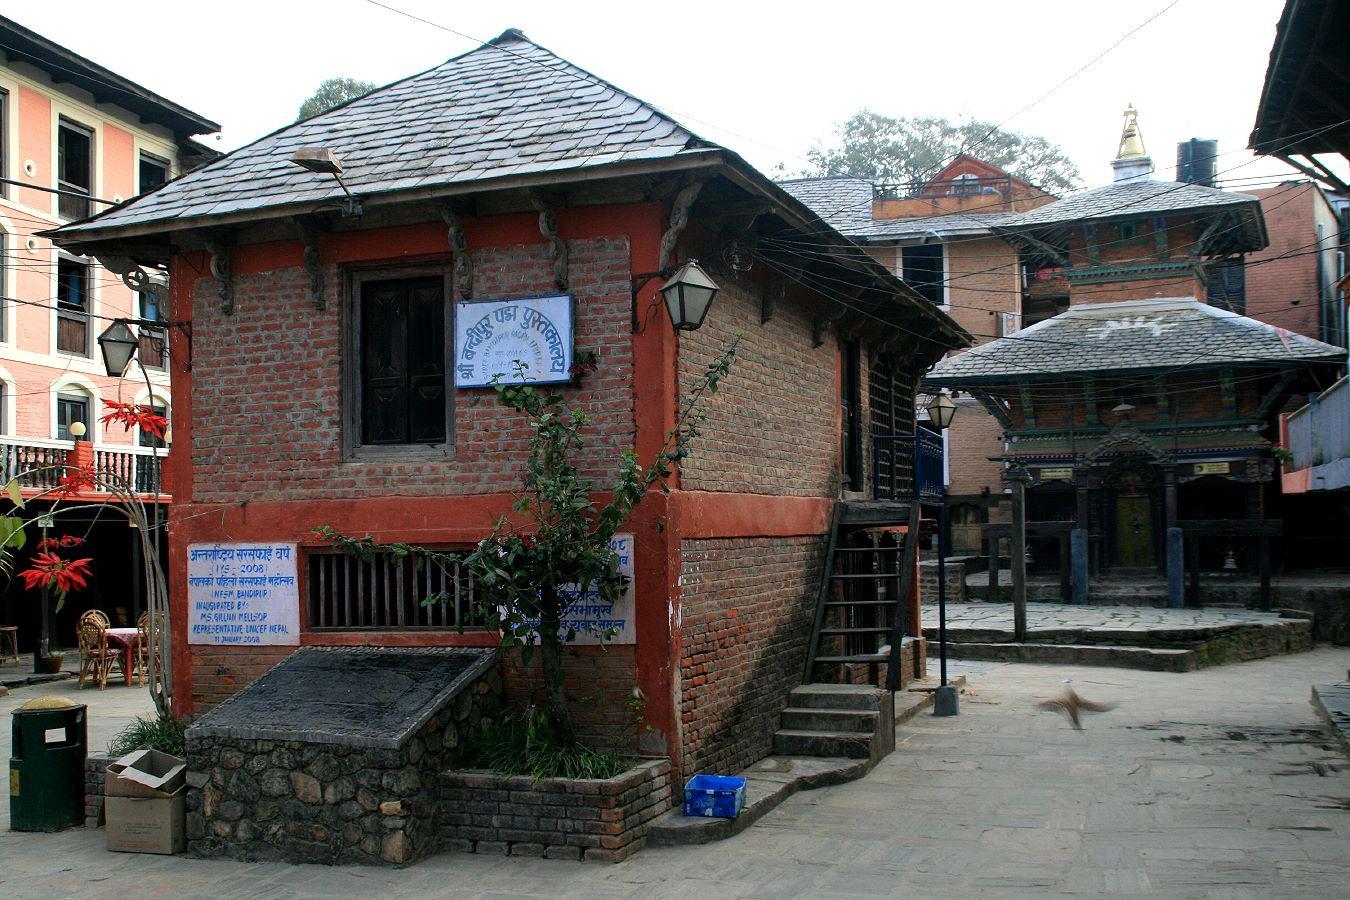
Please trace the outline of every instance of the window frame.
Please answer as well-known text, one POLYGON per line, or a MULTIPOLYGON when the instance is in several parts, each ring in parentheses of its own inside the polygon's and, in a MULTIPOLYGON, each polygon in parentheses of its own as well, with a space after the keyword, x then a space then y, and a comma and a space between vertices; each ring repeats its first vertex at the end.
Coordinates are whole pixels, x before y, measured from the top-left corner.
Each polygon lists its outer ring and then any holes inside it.
MULTIPOLYGON (((0 178, 10 178, 9 169, 10 156, 8 146, 10 133, 9 115, 10 111, 9 92, 6 88, 0 87, 0 178)), ((10 195, 10 185, 0 180, 0 199, 8 199, 10 195)))
POLYGON ((166 323, 160 327, 137 325, 138 350, 135 358, 143 368, 162 372, 168 370, 168 338, 166 308, 168 301, 168 284, 152 276, 150 281, 158 290, 152 294, 147 292, 136 292, 135 297, 136 309, 142 320, 166 323), (158 362, 146 362, 147 350, 158 350, 158 362), (154 316, 146 309, 150 304, 147 297, 157 297, 159 302, 154 302, 154 316))
POLYGON ((93 277, 93 269, 91 264, 78 257, 63 253, 59 253, 57 258, 55 288, 54 294, 56 301, 54 305, 56 326, 53 345, 54 354, 62 356, 87 359, 92 359, 92 324, 94 316, 93 277), (62 306, 61 269, 62 264, 82 267, 84 273, 83 310, 79 312, 68 306, 62 306), (79 352, 62 349, 60 345, 60 323, 63 318, 74 320, 78 318, 83 320, 85 331, 84 351, 79 352))
POLYGON ((168 182, 171 177, 171 165, 169 160, 157 156, 142 149, 138 151, 137 162, 137 186, 138 196, 146 193, 168 182), (159 184, 147 189, 142 180, 142 166, 148 163, 163 168, 164 178, 159 184))
MULTIPOLYGON (((57 159, 56 173, 57 189, 63 191, 81 187, 63 179, 64 168, 62 162, 61 134, 64 130, 84 135, 88 142, 88 163, 86 197, 93 198, 96 194, 96 132, 94 128, 83 124, 64 115, 57 115, 57 138, 55 150, 57 159)), ((58 194, 56 198, 57 217, 67 221, 82 219, 88 217, 93 211, 92 199, 83 200, 84 212, 79 215, 67 215, 62 208, 62 201, 66 199, 66 194, 58 194)))
POLYGON ((352 461, 421 458, 443 459, 452 457, 456 434, 454 415, 455 389, 452 364, 454 340, 455 302, 452 287, 452 269, 448 263, 438 262, 433 264, 400 266, 378 265, 351 267, 344 271, 342 322, 342 450, 344 459, 352 461), (361 443, 362 425, 361 413, 362 401, 361 363, 363 350, 361 338, 362 323, 360 311, 363 285, 374 282, 430 277, 440 277, 445 311, 443 317, 443 344, 445 356, 445 418, 446 436, 444 442, 435 444, 374 445, 361 443))
MULTIPOLYGON (((80 402, 85 405, 85 417, 86 435, 84 439, 92 441, 94 437, 92 424, 93 406, 93 397, 85 392, 76 393, 58 390, 55 397, 53 432, 56 440, 75 440, 69 433, 62 435, 61 406, 63 402, 67 403, 80 402)), ((74 384, 68 387, 76 387, 74 384)))
POLYGON ((930 303, 945 311, 948 309, 949 265, 947 242, 945 240, 931 243, 915 242, 900 245, 897 261, 898 277, 930 303), (905 261, 905 251, 921 250, 931 250, 936 247, 939 265, 938 281, 922 285, 906 277, 907 267, 905 261), (925 289, 930 290, 935 287, 940 299, 936 301, 924 294, 925 289))

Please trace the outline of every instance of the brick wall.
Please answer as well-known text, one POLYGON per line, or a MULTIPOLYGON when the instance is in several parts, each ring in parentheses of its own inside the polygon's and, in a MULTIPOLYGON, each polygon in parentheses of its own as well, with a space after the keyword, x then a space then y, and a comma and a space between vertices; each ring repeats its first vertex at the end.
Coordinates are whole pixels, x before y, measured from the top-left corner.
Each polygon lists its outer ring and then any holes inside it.
MULTIPOLYGON (((604 646, 577 646, 564 659, 565 681, 578 738, 583 743, 595 749, 631 754, 637 750, 639 710, 633 706, 635 682, 635 645, 608 644, 604 646)), ((504 656, 506 700, 509 706, 522 708, 531 702, 544 706, 546 692, 537 652, 528 666, 522 664, 517 652, 511 651, 504 656)))
POLYGON ((747 538, 684 540, 681 545, 682 618, 681 711, 684 733, 684 777, 699 772, 731 774, 770 753, 780 711, 787 703, 789 690, 799 683, 812 625, 825 547, 824 535, 792 538, 747 538))
POLYGON ((1317 256, 1309 253, 1317 239, 1315 211, 1321 208, 1328 220, 1325 234, 1335 234, 1334 220, 1326 204, 1317 195, 1319 191, 1313 184, 1292 183, 1249 192, 1259 197, 1270 240, 1268 248, 1246 255, 1246 315, 1313 338, 1319 337, 1320 327, 1317 275, 1317 256))
MULTIPOLYGON (((343 276, 330 266, 326 278, 328 309, 316 311, 308 296, 309 277, 300 267, 241 275, 235 278, 235 315, 222 316, 214 281, 199 279, 194 288, 194 319, 200 323, 194 341, 193 411, 193 498, 196 503, 235 502, 242 496, 270 500, 473 494, 513 489, 526 435, 517 418, 500 408, 491 389, 457 391, 454 398, 452 459, 367 462, 342 460, 342 357, 340 334, 343 276)), ((590 414, 594 427, 582 457, 584 471, 592 477, 609 477, 618 453, 634 444, 628 242, 624 238, 571 241, 569 271, 576 303, 575 348, 599 353, 600 370, 567 395, 590 414)), ((553 268, 542 243, 487 248, 475 252, 475 296, 503 297, 536 295, 553 292, 553 268)))
POLYGON ((979 238, 959 237, 946 243, 949 315, 974 336, 977 346, 999 337, 999 312, 1016 312, 1021 310, 1021 290, 1017 250, 998 237, 979 238))
POLYGON ((530 776, 504 777, 485 771, 452 771, 440 776, 442 849, 490 854, 608 862, 619 862, 644 847, 650 822, 671 806, 671 774, 668 760, 644 761, 627 772, 610 779, 534 781, 530 776))
POLYGON ((710 437, 695 444, 681 476, 681 488, 688 490, 723 491, 803 496, 834 496, 838 481, 836 339, 828 333, 824 345, 813 349, 811 326, 814 307, 803 307, 791 297, 776 304, 771 320, 761 325, 760 296, 735 282, 722 278, 723 286, 702 329, 681 333, 679 343, 679 380, 685 391, 738 333, 743 336, 730 375, 708 401, 709 417, 703 431, 710 437))
POLYGON ((249 647, 200 645, 192 644, 188 647, 192 676, 192 703, 194 715, 200 715, 237 693, 298 648, 291 646, 257 646, 249 647))

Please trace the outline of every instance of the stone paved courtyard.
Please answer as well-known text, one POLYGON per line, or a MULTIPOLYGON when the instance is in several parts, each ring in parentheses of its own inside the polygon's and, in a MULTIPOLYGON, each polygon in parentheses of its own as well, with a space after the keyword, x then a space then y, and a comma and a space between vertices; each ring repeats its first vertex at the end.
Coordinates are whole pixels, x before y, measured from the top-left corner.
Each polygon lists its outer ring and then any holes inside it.
MULTIPOLYGON (((1027 625, 1029 630, 1052 628, 1087 628, 1112 631, 1123 630, 1143 632, 1161 630, 1201 629, 1228 626, 1263 624, 1281 621, 1279 614, 1243 609, 1204 608, 1177 609, 1130 606, 1073 605, 1057 603, 1027 602, 1027 625)), ((1013 607, 1011 603, 994 603, 977 602, 947 605, 948 629, 1013 629, 1013 607)), ((937 625, 937 604, 925 604, 922 620, 927 628, 937 625)))
MULTIPOLYGON (((794 796, 746 832, 726 842, 698 847, 649 848, 619 866, 446 854, 404 870, 240 863, 106 853, 101 832, 76 829, 52 836, 0 832, 0 896, 122 898, 128 895, 233 898, 470 896, 474 897, 950 897, 1147 896, 1202 898, 1343 898, 1350 870, 1350 762, 1330 747, 1309 701, 1310 684, 1342 681, 1350 664, 1350 648, 1320 648, 1315 651, 1180 675, 1116 669, 1042 665, 956 664, 971 680, 958 718, 921 716, 898 729, 898 750, 862 781, 794 796), (1064 690, 1066 678, 1086 698, 1119 703, 1114 711, 1087 717, 1082 733, 1034 704, 1064 690)), ((86 692, 99 716, 100 700, 121 701, 110 692, 86 692)))

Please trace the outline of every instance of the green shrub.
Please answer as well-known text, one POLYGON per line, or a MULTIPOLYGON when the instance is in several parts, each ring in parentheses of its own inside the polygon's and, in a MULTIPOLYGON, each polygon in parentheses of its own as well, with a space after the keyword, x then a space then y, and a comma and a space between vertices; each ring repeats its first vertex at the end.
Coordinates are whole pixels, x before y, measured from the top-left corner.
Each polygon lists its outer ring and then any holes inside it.
POLYGON ((583 779, 607 779, 622 773, 630 767, 632 761, 617 754, 601 753, 580 744, 565 746, 560 743, 546 713, 542 709, 531 707, 523 711, 508 710, 476 740, 461 760, 461 764, 473 767, 491 769, 494 773, 505 776, 529 775, 536 780, 556 778, 583 779))
POLYGON ((164 717, 146 716, 136 718, 117 734, 109 746, 110 757, 116 758, 141 749, 154 749, 180 758, 186 755, 185 737, 186 723, 169 716, 164 717))

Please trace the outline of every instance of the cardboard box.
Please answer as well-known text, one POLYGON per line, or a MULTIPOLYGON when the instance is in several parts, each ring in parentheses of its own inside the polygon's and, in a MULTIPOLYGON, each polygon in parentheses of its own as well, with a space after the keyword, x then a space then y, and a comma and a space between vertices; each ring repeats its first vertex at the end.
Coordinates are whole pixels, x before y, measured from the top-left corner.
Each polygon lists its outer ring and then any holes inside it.
POLYGON ((185 784, 186 768, 183 760, 166 753, 151 749, 144 749, 124 756, 107 766, 105 781, 105 796, 156 799, 168 798, 178 792, 185 784))
POLYGON ((169 796, 153 798, 116 796, 107 797, 105 801, 107 850, 113 851, 165 854, 179 853, 185 849, 185 804, 186 786, 169 796))
POLYGON ((107 849, 115 851, 166 854, 182 852, 185 848, 185 815, 186 773, 184 761, 151 748, 129 754, 108 765, 105 778, 105 812, 107 849))

